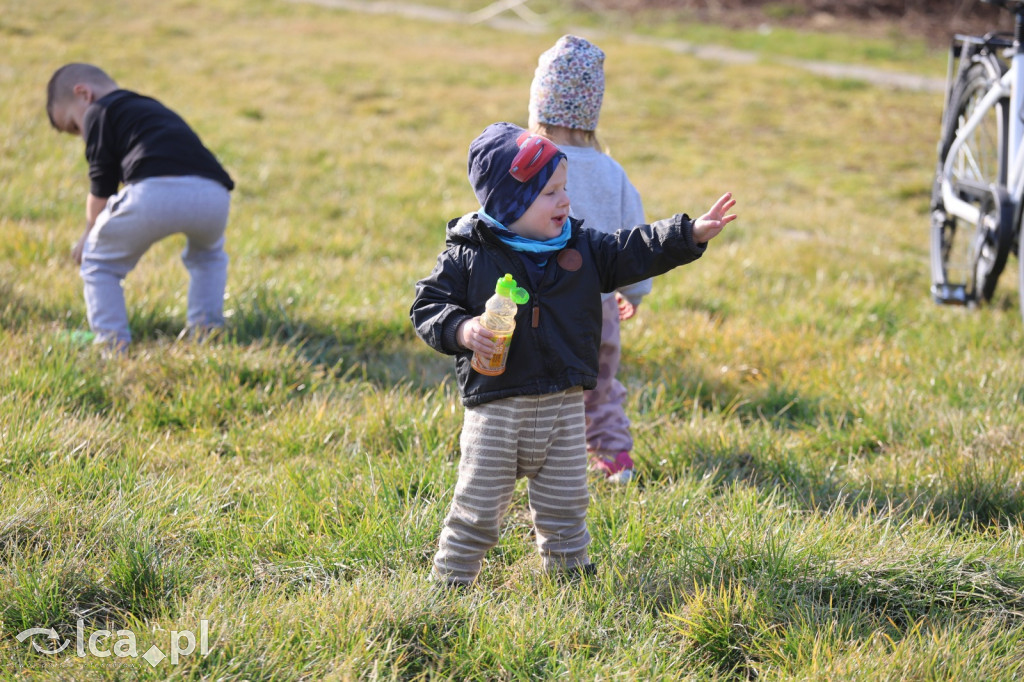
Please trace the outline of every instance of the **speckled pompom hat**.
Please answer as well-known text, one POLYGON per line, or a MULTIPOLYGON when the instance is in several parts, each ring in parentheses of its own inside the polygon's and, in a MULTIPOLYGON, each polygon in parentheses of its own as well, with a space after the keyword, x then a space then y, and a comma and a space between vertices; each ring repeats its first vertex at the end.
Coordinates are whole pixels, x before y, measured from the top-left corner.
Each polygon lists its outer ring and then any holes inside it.
POLYGON ((531 88, 529 107, 530 121, 540 123, 590 131, 596 130, 604 93, 603 51, 585 39, 574 35, 563 35, 554 46, 540 55, 531 88))

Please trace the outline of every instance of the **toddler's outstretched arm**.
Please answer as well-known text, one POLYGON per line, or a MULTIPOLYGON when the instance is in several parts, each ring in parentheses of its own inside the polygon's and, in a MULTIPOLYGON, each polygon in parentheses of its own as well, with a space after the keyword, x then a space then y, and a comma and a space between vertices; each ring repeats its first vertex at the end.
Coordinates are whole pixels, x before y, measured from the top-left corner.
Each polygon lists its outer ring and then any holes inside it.
POLYGON ((720 233, 725 226, 737 218, 735 214, 727 214, 728 210, 732 208, 736 203, 730 192, 720 197, 709 211, 693 222, 693 232, 694 240, 698 243, 704 243, 709 241, 720 233))

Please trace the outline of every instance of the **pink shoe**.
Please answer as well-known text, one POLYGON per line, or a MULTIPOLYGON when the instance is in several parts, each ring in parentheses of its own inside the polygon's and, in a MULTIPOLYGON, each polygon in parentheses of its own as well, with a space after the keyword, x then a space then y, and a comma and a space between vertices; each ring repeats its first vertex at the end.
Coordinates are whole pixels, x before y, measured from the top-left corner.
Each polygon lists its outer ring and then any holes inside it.
POLYGON ((592 459, 594 469, 604 472, 606 479, 612 482, 621 483, 628 483, 633 477, 633 469, 634 463, 630 456, 628 451, 621 451, 613 459, 596 456, 592 459))

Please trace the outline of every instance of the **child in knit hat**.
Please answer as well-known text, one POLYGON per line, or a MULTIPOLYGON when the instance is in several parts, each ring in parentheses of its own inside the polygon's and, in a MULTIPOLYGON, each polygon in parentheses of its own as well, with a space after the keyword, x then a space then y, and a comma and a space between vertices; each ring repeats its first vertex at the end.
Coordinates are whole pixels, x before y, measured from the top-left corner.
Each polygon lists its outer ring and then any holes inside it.
POLYGON ((518 478, 525 478, 541 561, 546 572, 572 576, 593 574, 585 514, 589 502, 583 390, 596 387, 602 314, 601 295, 700 258, 710 240, 737 216, 727 213, 736 202, 726 193, 697 221, 682 215, 610 234, 585 228, 570 214, 565 153, 553 143, 508 122, 489 125, 469 146, 468 176, 481 208, 448 223, 446 245, 430 275, 417 283, 410 315, 419 336, 435 350, 454 356, 459 391, 465 408, 458 479, 433 562, 433 577, 443 585, 464 586, 475 582, 486 552, 495 545, 518 478), (499 278, 509 272, 529 293, 528 303, 519 307, 504 374, 494 376, 477 373, 470 365, 474 351, 487 359, 494 351, 493 335, 479 320, 499 278))
MULTIPOLYGON (((540 56, 530 90, 529 123, 531 132, 545 136, 560 146, 569 161, 569 183, 573 196, 573 214, 589 228, 611 233, 644 222, 644 212, 640 196, 619 164, 603 152, 595 134, 604 92, 603 51, 583 38, 566 34, 540 56)), ((591 466, 614 482, 629 482, 635 473, 631 454, 633 440, 624 407, 626 389, 616 377, 620 362, 620 323, 633 317, 643 297, 652 290, 649 278, 602 295, 602 325, 597 386, 585 393, 588 450, 591 456, 591 466)))

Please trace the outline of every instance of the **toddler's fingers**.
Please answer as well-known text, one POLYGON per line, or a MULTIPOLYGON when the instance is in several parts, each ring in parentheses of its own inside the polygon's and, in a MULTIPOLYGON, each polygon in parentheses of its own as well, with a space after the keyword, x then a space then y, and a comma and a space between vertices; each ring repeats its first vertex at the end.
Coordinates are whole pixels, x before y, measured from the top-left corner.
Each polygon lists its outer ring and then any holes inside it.
POLYGON ((726 210, 730 207, 735 204, 735 200, 732 197, 732 192, 727 192, 718 199, 715 203, 714 208, 722 211, 726 210))
POLYGON ((478 338, 473 341, 471 350, 478 353, 488 359, 494 354, 494 342, 488 339, 478 338))
POLYGON ((485 328, 482 327, 477 329, 473 338, 477 350, 489 352, 493 351, 494 346, 493 337, 493 333, 485 328))

